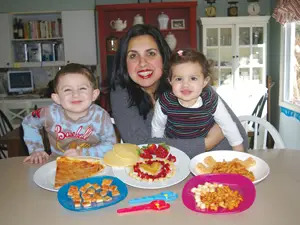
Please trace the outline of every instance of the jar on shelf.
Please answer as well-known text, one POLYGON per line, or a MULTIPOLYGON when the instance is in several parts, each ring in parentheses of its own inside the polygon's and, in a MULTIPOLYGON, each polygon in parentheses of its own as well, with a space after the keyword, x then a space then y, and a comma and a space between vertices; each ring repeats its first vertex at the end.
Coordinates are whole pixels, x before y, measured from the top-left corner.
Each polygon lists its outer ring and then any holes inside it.
POLYGON ((169 46, 172 51, 176 48, 177 42, 177 40, 174 34, 170 32, 166 35, 165 39, 169 46))
POLYGON ((134 18, 133 25, 140 24, 144 24, 143 17, 139 14, 137 14, 134 18))
POLYGON ((169 16, 162 12, 161 12, 159 16, 158 15, 159 29, 162 30, 168 29, 168 26, 169 16))
POLYGON ((113 36, 109 36, 106 40, 106 48, 108 52, 113 52, 117 51, 119 44, 119 39, 117 37, 113 36))

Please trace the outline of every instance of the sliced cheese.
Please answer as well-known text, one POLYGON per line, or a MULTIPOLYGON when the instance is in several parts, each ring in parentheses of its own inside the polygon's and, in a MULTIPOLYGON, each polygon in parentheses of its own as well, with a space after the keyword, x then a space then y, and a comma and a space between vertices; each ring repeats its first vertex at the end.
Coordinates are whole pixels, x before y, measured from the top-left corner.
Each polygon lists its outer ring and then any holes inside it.
POLYGON ((104 163, 110 166, 119 167, 131 166, 135 164, 138 160, 138 157, 121 158, 120 156, 116 155, 114 151, 108 151, 104 156, 104 163))

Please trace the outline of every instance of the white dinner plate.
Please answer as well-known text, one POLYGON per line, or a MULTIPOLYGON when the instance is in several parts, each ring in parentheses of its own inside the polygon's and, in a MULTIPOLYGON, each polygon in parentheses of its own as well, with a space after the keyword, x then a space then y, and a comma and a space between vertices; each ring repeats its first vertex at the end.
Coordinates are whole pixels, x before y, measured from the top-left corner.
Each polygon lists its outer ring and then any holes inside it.
POLYGON ((196 169, 197 162, 198 163, 203 163, 205 166, 204 159, 208 156, 212 156, 215 160, 219 162, 224 160, 226 161, 230 161, 236 158, 243 160, 248 159, 246 158, 251 157, 256 161, 256 165, 249 168, 249 171, 252 171, 255 177, 254 184, 258 183, 264 179, 269 175, 270 171, 270 169, 267 163, 263 160, 253 155, 247 153, 234 151, 218 150, 217 151, 213 151, 202 153, 198 155, 191 159, 190 164, 190 171, 195 175, 200 175, 200 174, 196 169))
MULTIPOLYGON (((156 189, 168 187, 176 184, 180 182, 186 178, 189 174, 190 172, 189 168, 190 158, 183 152, 174 147, 170 146, 170 153, 176 157, 176 161, 174 164, 176 168, 176 171, 174 176, 170 178, 166 179, 162 181, 152 181, 154 182, 140 181, 136 179, 135 179, 129 175, 130 169, 130 167, 112 167, 114 175, 125 183, 131 186, 139 188, 148 189, 156 189)), ((144 145, 139 145, 139 147, 146 146, 144 145)))
MULTIPOLYGON (((59 190, 54 188, 55 177, 56 171, 56 160, 54 160, 40 167, 34 174, 33 179, 36 184, 40 187, 47 190, 56 192, 59 190)), ((105 175, 105 174, 109 173, 110 167, 104 165, 103 160, 99 158, 96 159, 100 159, 103 166, 105 166, 104 170, 94 175, 95 176, 105 175)), ((95 158, 97 157, 93 157, 91 158, 95 158)))

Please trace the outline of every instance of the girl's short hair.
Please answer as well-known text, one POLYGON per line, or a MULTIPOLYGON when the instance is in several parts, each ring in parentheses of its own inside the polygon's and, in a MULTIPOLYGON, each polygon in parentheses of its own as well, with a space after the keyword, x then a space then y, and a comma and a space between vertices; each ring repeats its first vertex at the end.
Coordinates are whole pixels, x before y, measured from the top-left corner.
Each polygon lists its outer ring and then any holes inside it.
POLYGON ((172 54, 169 63, 169 80, 171 80, 172 76, 172 68, 173 66, 188 62, 197 63, 201 66, 204 77, 209 77, 213 78, 213 74, 212 70, 213 66, 213 61, 206 58, 205 55, 193 49, 182 49, 177 51, 172 54))
POLYGON ((81 64, 74 63, 70 63, 60 69, 57 73, 54 79, 53 86, 55 92, 57 92, 57 88, 59 83, 59 79, 63 76, 67 74, 73 73, 77 74, 81 74, 85 76, 90 82, 94 90, 96 87, 96 80, 93 74, 90 69, 85 66, 81 64))

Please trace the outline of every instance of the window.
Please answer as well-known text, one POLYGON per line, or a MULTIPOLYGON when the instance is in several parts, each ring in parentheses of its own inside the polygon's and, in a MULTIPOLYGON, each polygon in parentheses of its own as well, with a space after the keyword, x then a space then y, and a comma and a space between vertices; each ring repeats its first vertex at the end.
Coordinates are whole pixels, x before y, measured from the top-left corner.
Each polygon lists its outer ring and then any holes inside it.
POLYGON ((300 21, 294 22, 285 24, 283 31, 283 55, 282 53, 283 61, 282 80, 283 82, 281 88, 281 105, 300 112, 300 21))

